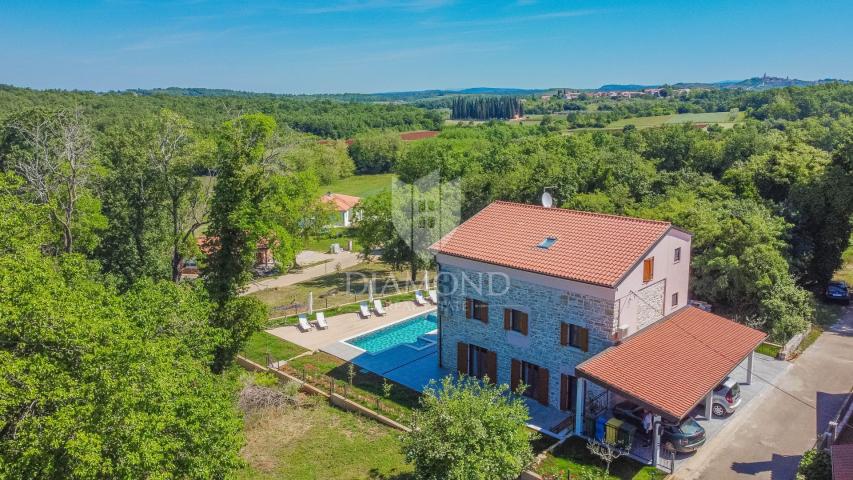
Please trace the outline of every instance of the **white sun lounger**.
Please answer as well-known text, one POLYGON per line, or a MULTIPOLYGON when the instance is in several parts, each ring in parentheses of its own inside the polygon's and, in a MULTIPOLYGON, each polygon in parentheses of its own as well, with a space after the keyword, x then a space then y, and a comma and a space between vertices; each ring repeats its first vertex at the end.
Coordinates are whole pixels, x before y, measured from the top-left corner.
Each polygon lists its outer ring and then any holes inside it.
POLYGON ((324 312, 317 312, 316 314, 315 321, 317 328, 322 329, 327 329, 328 325, 325 320, 325 316, 324 312))
POLYGON ((383 307, 382 302, 381 300, 377 299, 375 299, 373 303, 374 303, 374 309, 375 313, 379 316, 384 316, 386 313, 383 307))
POLYGON ((414 300, 417 305, 422 306, 426 304, 426 302, 421 291, 416 289, 415 294, 415 300, 414 300))
POLYGON ((434 304, 437 304, 437 291, 433 289, 428 292, 430 302, 434 304))
POLYGON ((305 314, 299 314, 298 317, 298 325, 300 329, 304 332, 308 331, 312 329, 311 325, 308 322, 307 315, 305 314))
POLYGON ((360 305, 360 313, 362 317, 366 319, 367 318, 371 316, 368 306, 367 302, 361 302, 360 305))

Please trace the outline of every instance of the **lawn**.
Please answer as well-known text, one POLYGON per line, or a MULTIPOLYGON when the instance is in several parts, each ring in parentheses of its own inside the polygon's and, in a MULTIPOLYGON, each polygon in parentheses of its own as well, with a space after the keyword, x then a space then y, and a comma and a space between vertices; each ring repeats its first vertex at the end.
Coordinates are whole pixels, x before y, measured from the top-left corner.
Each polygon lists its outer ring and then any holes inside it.
POLYGON ((241 453, 248 465, 238 474, 238 479, 291 480, 336 479, 409 479, 412 467, 406 464, 400 449, 399 432, 363 417, 334 408, 319 398, 313 398, 304 406, 251 415, 245 420, 245 433, 247 442, 241 453))
POLYGON ((358 240, 355 236, 355 228, 336 227, 330 228, 328 232, 322 235, 314 237, 310 237, 305 243, 303 247, 306 250, 310 250, 328 254, 333 243, 337 243, 343 248, 347 248, 349 239, 353 241, 353 251, 361 251, 361 246, 358 240))
POLYGON ((385 190, 390 190, 392 182, 394 178, 394 174, 377 174, 373 175, 356 175, 337 180, 329 185, 321 186, 321 191, 326 192, 341 193, 361 197, 363 198, 375 195, 385 190))
MULTIPOLYGON (((329 265, 330 274, 319 277, 292 285, 264 290, 250 294, 270 307, 270 317, 279 317, 294 313, 296 308, 303 312, 307 306, 309 292, 313 292, 314 305, 315 309, 323 309, 368 299, 367 280, 372 276, 375 280, 375 296, 380 296, 398 293, 395 287, 395 282, 400 291, 407 290, 408 271, 395 271, 389 265, 378 262, 367 262, 335 272, 333 266, 329 265)), ((423 279, 422 272, 417 278, 423 279)))
MULTIPOLYGON (((534 470, 541 475, 556 476, 551 478, 566 479, 566 472, 570 472, 574 476, 582 472, 601 475, 602 479, 604 472, 603 463, 589 452, 586 446, 586 441, 577 437, 571 437, 554 449, 553 454, 547 454, 545 459, 534 470)), ((652 467, 641 464, 625 457, 615 460, 611 466, 609 480, 647 480, 663 478, 664 474, 652 467)))
POLYGON ((287 360, 307 350, 297 345, 279 338, 263 331, 252 334, 240 354, 245 357, 259 364, 263 365, 267 365, 267 353, 274 360, 287 360))
POLYGON ((729 128, 738 122, 742 122, 746 115, 742 112, 713 112, 709 113, 690 113, 676 114, 620 119, 609 124, 606 129, 620 129, 627 125, 634 125, 638 128, 648 128, 659 127, 665 125, 691 123, 697 123, 718 124, 725 128, 729 128))
POLYGON ((847 281, 848 285, 853 286, 853 237, 851 237, 849 246, 842 256, 843 264, 842 268, 837 271, 835 275, 835 279, 847 281))
POLYGON ((766 342, 759 345, 759 346, 755 351, 760 354, 761 354, 775 358, 777 357, 781 349, 781 347, 774 344, 766 343, 766 342))
POLYGON ((350 372, 349 363, 325 352, 318 352, 311 355, 300 356, 287 364, 282 368, 297 377, 328 390, 330 376, 335 382, 335 391, 367 407, 380 412, 389 417, 405 424, 410 418, 411 412, 419 403, 420 393, 402 385, 387 380, 381 376, 355 366, 352 370, 353 376, 351 386, 349 376, 350 372), (383 393, 383 388, 386 383, 392 384, 390 395, 386 398, 383 393))

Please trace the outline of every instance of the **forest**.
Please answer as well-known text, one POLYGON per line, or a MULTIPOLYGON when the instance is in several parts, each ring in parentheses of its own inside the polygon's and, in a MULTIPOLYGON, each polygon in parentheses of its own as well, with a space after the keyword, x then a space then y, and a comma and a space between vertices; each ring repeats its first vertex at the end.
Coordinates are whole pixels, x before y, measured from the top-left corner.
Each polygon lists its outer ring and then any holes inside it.
MULTIPOLYGON (((235 382, 230 379, 228 367, 248 336, 260 329, 267 313, 262 303, 239 292, 251 278, 255 251, 260 241, 270 245, 278 262, 287 267, 327 213, 317 199, 324 185, 353 174, 392 172, 407 183, 435 170, 446 180, 461 178, 464 219, 496 199, 535 203, 548 186, 561 207, 667 220, 693 233, 692 297, 713 303, 718 312, 768 332, 778 342, 804 330, 814 318, 815 296, 832 277, 850 240, 853 209, 853 86, 824 85, 749 93, 713 93, 672 103, 675 108, 742 109, 748 120, 730 129, 685 125, 606 132, 571 132, 551 122, 532 127, 493 122, 475 126, 445 127, 437 138, 402 143, 396 131, 442 128, 438 112, 411 106, 256 96, 225 97, 119 93, 104 94, 0 88, 0 434, 0 477, 179 478, 223 478, 241 467, 242 419, 233 404, 235 382), (177 268, 204 248, 207 253, 200 282, 180 282, 177 268), (196 241, 203 233, 208 240, 200 247, 196 241)), ((424 268, 389 227, 391 202, 388 192, 364 200, 365 221, 356 230, 366 251, 383 246, 383 259, 396 266, 424 268)), ((646 103, 627 103, 625 115, 645 113, 646 103)), ((460 101, 460 109, 478 108, 482 99, 460 101)), ((521 108, 509 100, 498 108, 521 108)))
POLYGON ((518 98, 507 96, 491 96, 487 97, 477 96, 471 97, 459 96, 454 98, 452 102, 451 115, 451 119, 473 119, 477 120, 508 119, 521 116, 524 114, 523 106, 518 98))

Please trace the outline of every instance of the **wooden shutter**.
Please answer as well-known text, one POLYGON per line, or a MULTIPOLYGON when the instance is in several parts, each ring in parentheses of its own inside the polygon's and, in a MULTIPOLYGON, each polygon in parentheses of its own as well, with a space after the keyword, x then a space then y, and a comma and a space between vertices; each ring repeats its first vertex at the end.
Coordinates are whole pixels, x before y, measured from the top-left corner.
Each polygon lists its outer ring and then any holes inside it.
POLYGON ((578 340, 577 344, 580 349, 586 353, 589 349, 589 337, 587 328, 578 327, 574 330, 576 330, 578 336, 578 340))
POLYGON ((569 398, 568 386, 569 380, 566 374, 560 374, 560 401, 559 408, 564 411, 569 410, 569 398))
POLYGON ((511 383, 510 381, 511 388, 514 392, 518 388, 521 378, 521 362, 513 358, 511 361, 511 383))
POLYGON ((468 344, 461 342, 457 342, 457 370, 459 374, 468 374, 468 344))
POLYGON ((537 386, 537 398, 540 403, 544 405, 549 405, 549 374, 548 369, 540 367, 538 371, 537 386))
POLYGON ((560 327, 560 344, 564 346, 568 345, 568 335, 569 327, 567 323, 561 322, 560 327))
POLYGON ((497 365, 496 352, 492 351, 488 351, 486 355, 486 374, 488 375, 490 383, 495 384, 497 383, 497 365))
POLYGON ((649 282, 653 279, 654 275, 654 257, 646 259, 643 263, 643 282, 649 282))
POLYGON ((512 310, 508 308, 504 308, 504 329, 506 330, 510 330, 511 328, 511 314, 512 310))
POLYGON ((479 304, 480 308, 480 319, 484 324, 488 324, 488 304, 484 302, 480 302, 479 304))
POLYGON ((468 319, 472 318, 472 299, 466 297, 465 302, 465 318, 468 319))
POLYGON ((528 333, 528 314, 526 313, 519 312, 521 316, 520 317, 520 329, 522 334, 527 335, 528 333))

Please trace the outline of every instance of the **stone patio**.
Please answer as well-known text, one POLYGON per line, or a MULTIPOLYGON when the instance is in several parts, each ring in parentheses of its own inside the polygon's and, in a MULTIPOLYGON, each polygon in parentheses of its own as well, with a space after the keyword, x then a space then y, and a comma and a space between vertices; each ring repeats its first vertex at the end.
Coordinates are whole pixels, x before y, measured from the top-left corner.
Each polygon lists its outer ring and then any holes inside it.
MULTIPOLYGON (((322 330, 315 328, 303 333, 296 325, 277 327, 266 331, 271 334, 310 350, 321 350, 343 339, 350 338, 404 319, 413 316, 431 311, 435 309, 433 305, 419 306, 411 302, 400 302, 385 307, 386 315, 380 317, 371 311, 371 316, 364 320, 358 313, 344 314, 326 318, 329 328, 322 330)), ((309 322, 313 325, 314 315, 309 315, 309 322)), ((343 360, 350 360, 348 357, 343 360)))

